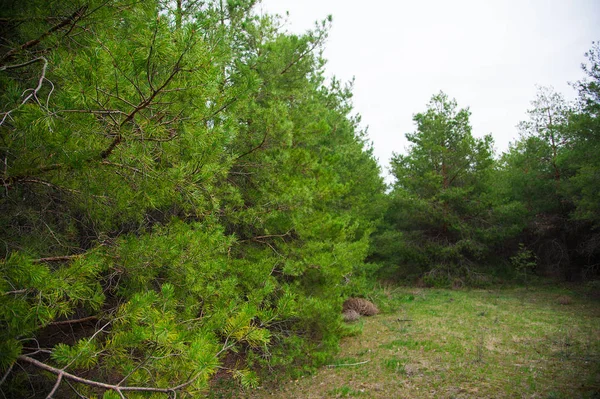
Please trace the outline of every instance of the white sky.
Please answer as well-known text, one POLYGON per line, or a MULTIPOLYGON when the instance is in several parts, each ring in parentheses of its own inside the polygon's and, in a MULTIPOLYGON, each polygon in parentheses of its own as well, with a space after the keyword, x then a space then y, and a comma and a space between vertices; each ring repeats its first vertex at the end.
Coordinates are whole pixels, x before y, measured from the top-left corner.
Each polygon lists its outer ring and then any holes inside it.
POLYGON ((324 19, 330 13, 333 17, 333 25, 326 46, 327 76, 334 75, 344 81, 356 77, 353 102, 374 145, 375 155, 386 172, 392 152, 403 152, 408 144, 403 135, 414 130, 412 115, 423 110, 432 95, 442 90, 458 101, 459 107, 470 107, 474 136, 492 133, 497 151, 504 151, 517 136, 516 124, 524 118, 536 91, 535 85, 552 86, 571 100, 576 94, 567 83, 581 79, 584 75, 579 66, 585 59, 584 54, 595 40, 600 40, 600 0, 370 0, 262 0, 257 9, 269 14, 290 12, 286 27, 290 32, 301 33, 313 27, 315 21, 324 19))

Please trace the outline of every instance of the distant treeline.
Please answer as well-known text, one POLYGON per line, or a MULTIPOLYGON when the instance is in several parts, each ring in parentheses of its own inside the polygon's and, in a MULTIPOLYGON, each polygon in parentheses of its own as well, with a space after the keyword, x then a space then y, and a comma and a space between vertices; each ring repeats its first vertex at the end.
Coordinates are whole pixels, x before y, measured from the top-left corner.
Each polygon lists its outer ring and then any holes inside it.
POLYGON ((553 277, 570 281, 594 280, 600 275, 600 45, 594 42, 583 67, 585 78, 573 85, 580 95, 575 103, 567 103, 562 95, 548 88, 539 88, 527 121, 518 124, 519 136, 506 153, 494 157, 493 142, 491 135, 478 139, 472 135, 468 108, 459 109, 456 102, 443 93, 433 96, 425 111, 414 115, 416 131, 405 135, 411 144, 406 155, 394 154, 390 168, 396 180, 388 197, 384 219, 373 239, 371 261, 381 263, 380 276, 441 286, 458 285, 489 285, 500 279, 526 280, 532 275, 553 277))

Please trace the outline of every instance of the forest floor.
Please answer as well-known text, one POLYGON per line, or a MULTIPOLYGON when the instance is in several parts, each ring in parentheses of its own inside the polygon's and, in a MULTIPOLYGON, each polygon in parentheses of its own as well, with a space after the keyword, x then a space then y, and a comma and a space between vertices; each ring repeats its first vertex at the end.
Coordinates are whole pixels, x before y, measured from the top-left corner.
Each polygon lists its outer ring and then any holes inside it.
POLYGON ((263 386, 251 391, 243 391, 219 397, 278 398, 557 398, 600 398, 600 302, 568 288, 546 288, 491 290, 453 290, 400 288, 381 290, 382 314, 357 321, 357 334, 343 339, 340 352, 330 365, 325 366, 310 375, 277 383, 263 381, 263 386))

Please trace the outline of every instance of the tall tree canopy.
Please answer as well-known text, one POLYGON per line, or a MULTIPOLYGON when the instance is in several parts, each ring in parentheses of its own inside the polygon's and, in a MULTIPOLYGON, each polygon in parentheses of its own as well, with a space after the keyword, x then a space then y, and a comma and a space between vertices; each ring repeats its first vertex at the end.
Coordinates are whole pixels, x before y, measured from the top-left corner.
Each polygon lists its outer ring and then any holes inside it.
POLYGON ((599 222, 598 194, 600 165, 598 161, 599 141, 598 109, 599 55, 598 44, 594 43, 591 50, 587 53, 588 63, 582 66, 587 78, 574 84, 580 93, 576 104, 568 104, 561 95, 546 88, 540 89, 529 113, 530 119, 520 124, 521 136, 503 157, 499 177, 505 186, 503 192, 506 197, 521 202, 527 211, 525 231, 521 239, 537 253, 541 272, 573 280, 594 278, 598 275, 600 248, 598 230, 599 222))
POLYGON ((411 144, 406 155, 396 154, 392 158, 391 169, 396 180, 391 196, 391 203, 386 216, 387 224, 382 234, 378 235, 375 259, 381 259, 388 264, 385 269, 393 275, 406 277, 426 274, 433 279, 447 279, 453 276, 470 274, 476 260, 483 256, 482 233, 487 221, 487 205, 483 197, 488 182, 487 175, 493 163, 492 154, 492 138, 488 135, 480 139, 473 137, 469 120, 470 114, 469 109, 458 109, 457 102, 442 92, 433 96, 425 111, 413 116, 417 131, 405 135, 411 144))
POLYGON ((351 116, 351 88, 334 81, 325 85, 321 52, 330 21, 301 36, 280 32, 277 18, 253 14, 254 1, 75 1, 12 2, 0 10, 2 38, 0 53, 0 157, 2 164, 0 203, 0 368, 4 376, 2 390, 9 396, 53 393, 136 397, 177 393, 192 396, 203 390, 225 358, 235 352, 244 354, 237 368, 228 370, 246 386, 257 382, 248 365, 285 366, 307 356, 321 362, 335 348, 341 333, 341 305, 344 296, 358 289, 362 265, 384 187, 378 167, 356 117, 351 116))

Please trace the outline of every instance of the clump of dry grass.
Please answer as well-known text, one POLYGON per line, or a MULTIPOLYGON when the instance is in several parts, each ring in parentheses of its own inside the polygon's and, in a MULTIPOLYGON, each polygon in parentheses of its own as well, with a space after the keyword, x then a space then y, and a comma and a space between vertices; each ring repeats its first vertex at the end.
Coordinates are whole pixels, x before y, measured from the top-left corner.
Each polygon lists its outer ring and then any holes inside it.
POLYGON ((343 318, 345 322, 352 322, 357 320, 360 318, 360 314, 355 310, 353 309, 349 309, 343 312, 343 318))
POLYGON ((352 310, 359 314, 365 316, 371 316, 375 315, 379 313, 379 309, 371 302, 363 298, 349 298, 344 302, 343 307, 343 312, 345 313, 352 310))

